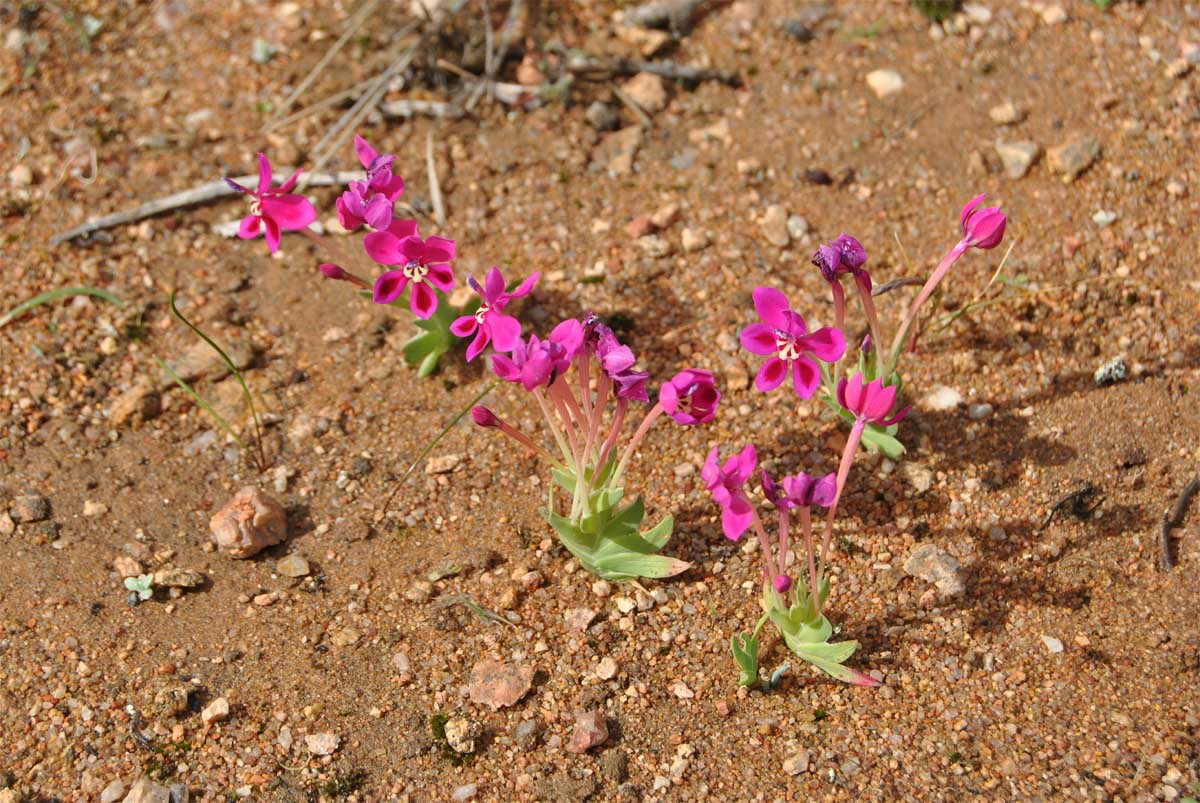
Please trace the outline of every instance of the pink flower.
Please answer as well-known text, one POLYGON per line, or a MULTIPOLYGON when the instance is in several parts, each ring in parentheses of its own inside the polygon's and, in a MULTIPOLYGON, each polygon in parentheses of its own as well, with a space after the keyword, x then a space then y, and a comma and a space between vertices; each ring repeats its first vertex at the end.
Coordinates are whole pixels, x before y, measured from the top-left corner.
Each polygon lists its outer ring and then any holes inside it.
POLYGON ((965 205, 962 210, 960 220, 963 233, 963 241, 967 247, 974 247, 982 249, 990 249, 995 247, 1002 241, 1006 225, 1006 216, 1001 212, 999 207, 979 208, 987 194, 980 194, 965 205))
POLYGON ((687 369, 680 372, 660 389, 659 402, 667 413, 677 422, 684 425, 694 425, 707 423, 715 418, 718 403, 721 397, 711 372, 699 369, 687 369))
POLYGON ((630 347, 620 342, 613 331, 594 314, 588 313, 583 317, 582 328, 585 342, 591 353, 596 356, 602 369, 615 386, 617 398, 648 402, 649 397, 646 386, 649 378, 648 372, 633 370, 636 358, 630 347))
POLYGON ((336 204, 339 221, 343 228, 352 231, 357 229, 365 223, 373 228, 380 230, 387 228, 392 220, 395 199, 404 191, 404 182, 401 177, 392 173, 391 166, 396 157, 392 155, 380 155, 360 136, 355 136, 355 147, 361 163, 366 170, 366 179, 349 182, 349 189, 340 196, 336 204))
POLYGON ((528 295, 540 277, 540 273, 534 273, 512 292, 508 293, 500 268, 492 267, 482 288, 473 277, 467 277, 468 284, 482 297, 482 302, 474 315, 461 316, 452 323, 450 329, 452 333, 459 337, 475 336, 466 351, 467 361, 471 361, 491 342, 498 352, 512 352, 520 337, 521 329, 519 321, 513 316, 502 314, 505 308, 512 299, 528 295))
POLYGON ((864 384, 862 373, 857 373, 848 379, 842 379, 837 388, 837 398, 840 405, 845 409, 853 413, 859 420, 885 427, 897 423, 906 416, 910 408, 906 407, 894 414, 890 415, 896 400, 897 390, 895 386, 885 386, 880 378, 864 384))
POLYGON ((476 424, 482 427, 496 427, 499 423, 498 417, 488 408, 484 406, 474 406, 471 410, 471 414, 473 419, 476 424))
POLYGON ((728 459, 723 465, 719 464, 719 447, 714 447, 707 458, 701 472, 702 477, 715 500, 722 510, 722 526, 725 537, 737 541, 754 520, 754 513, 743 487, 756 467, 756 451, 753 444, 748 444, 740 453, 728 459))
POLYGON ((852 236, 843 233, 831 243, 820 246, 812 259, 812 263, 818 267, 826 281, 835 282, 839 273, 849 273, 856 276, 861 272, 865 272, 862 267, 867 260, 867 253, 861 243, 852 236))
POLYGON ((435 235, 425 240, 418 236, 416 221, 396 220, 384 231, 371 232, 364 237, 364 248, 372 260, 383 265, 401 267, 383 273, 375 281, 373 297, 376 304, 389 304, 401 295, 411 282, 412 286, 410 305, 413 312, 418 318, 429 319, 439 306, 435 289, 449 292, 455 286, 453 273, 448 263, 455 258, 455 242, 435 235))
POLYGON ((831 473, 818 478, 804 472, 784 477, 778 485, 764 470, 761 474, 761 479, 764 495, 776 508, 791 509, 799 507, 829 507, 836 495, 836 475, 831 473))
POLYGON ((756 376, 756 387, 763 392, 770 391, 782 384, 790 368, 795 392, 803 399, 811 398, 821 382, 819 367, 809 354, 825 362, 834 362, 841 359, 845 351, 845 341, 842 332, 836 328, 824 327, 808 335, 805 320, 790 309, 786 296, 776 288, 760 287, 753 292, 755 308, 764 323, 752 324, 741 332, 741 344, 750 352, 760 355, 771 355, 756 376))
POLYGON ((290 194, 302 171, 297 171, 279 187, 272 188, 272 168, 265 154, 259 152, 259 183, 256 191, 252 191, 228 178, 224 179, 227 184, 237 191, 251 196, 251 214, 242 219, 237 235, 244 239, 254 239, 263 231, 271 254, 278 251, 282 230, 302 230, 316 219, 316 212, 310 201, 301 195, 290 194))
POLYGON ((541 340, 532 335, 527 343, 518 337, 516 345, 510 355, 492 354, 493 372, 503 381, 520 382, 526 390, 549 386, 555 379, 569 368, 583 341, 583 334, 580 322, 574 319, 567 319, 556 326, 547 340, 541 340))

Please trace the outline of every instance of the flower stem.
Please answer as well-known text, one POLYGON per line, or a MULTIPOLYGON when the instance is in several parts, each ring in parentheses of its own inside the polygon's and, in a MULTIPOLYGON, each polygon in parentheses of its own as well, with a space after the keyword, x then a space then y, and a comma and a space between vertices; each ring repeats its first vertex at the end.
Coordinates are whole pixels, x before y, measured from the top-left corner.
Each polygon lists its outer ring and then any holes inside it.
POLYGON ((786 557, 789 546, 789 515, 787 507, 779 507, 780 521, 778 534, 779 546, 778 565, 780 574, 786 574, 787 570, 786 563, 786 557))
POLYGON ((772 554, 769 540, 755 507, 751 504, 752 519, 754 528, 764 557, 764 570, 767 576, 766 580, 773 592, 775 592, 774 583, 776 575, 775 568, 775 558, 772 554))
POLYGON ((801 528, 806 548, 810 582, 810 593, 815 602, 814 610, 819 617, 821 610, 819 582, 812 536, 811 517, 811 509, 807 506, 799 507, 801 522, 801 528))
POLYGON ((565 459, 566 464, 572 472, 578 473, 573 453, 569 448, 562 431, 557 425, 554 414, 552 413, 540 388, 534 388, 533 395, 541 409, 546 422, 565 459))
POLYGON ((889 353, 889 358, 884 371, 880 376, 887 377, 893 373, 910 331, 920 309, 950 269, 966 251, 969 247, 965 239, 959 242, 947 253, 921 289, 911 305, 892 343, 889 353))
POLYGON ((836 488, 834 498, 828 509, 820 555, 820 561, 823 569, 825 565, 833 529, 833 523, 849 471, 861 441, 862 435, 866 425, 866 419, 859 417, 855 422, 850 433, 840 462, 836 480, 836 488))
POLYGON ((876 371, 884 366, 883 357, 883 347, 877 313, 873 300, 871 288, 865 274, 859 274, 855 279, 874 344, 876 371))
POLYGON ((615 481, 621 477, 631 456, 656 420, 664 411, 661 403, 657 403, 647 414, 641 423, 624 451, 613 476, 615 481))

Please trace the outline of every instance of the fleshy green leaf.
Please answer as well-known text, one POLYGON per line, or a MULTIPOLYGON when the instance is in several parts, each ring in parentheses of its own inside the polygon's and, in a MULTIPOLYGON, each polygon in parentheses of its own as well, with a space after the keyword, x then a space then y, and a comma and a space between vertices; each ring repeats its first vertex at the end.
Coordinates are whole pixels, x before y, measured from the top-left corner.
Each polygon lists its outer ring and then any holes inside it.
POLYGON ((667 556, 629 553, 621 555, 608 557, 597 560, 595 564, 598 573, 607 579, 660 578, 673 576, 684 572, 692 565, 688 562, 667 556))
POLYGON ((739 669, 739 686, 751 687, 758 682, 758 639, 747 633, 735 634, 731 637, 731 650, 739 669))

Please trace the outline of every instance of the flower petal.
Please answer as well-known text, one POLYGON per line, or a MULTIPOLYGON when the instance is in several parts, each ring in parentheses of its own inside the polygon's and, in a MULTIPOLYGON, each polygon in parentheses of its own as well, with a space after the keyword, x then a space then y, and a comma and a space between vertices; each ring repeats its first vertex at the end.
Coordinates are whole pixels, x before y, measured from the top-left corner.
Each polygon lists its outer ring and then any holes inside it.
POLYGON ((264 153, 260 152, 257 155, 259 163, 259 182, 257 190, 259 195, 271 187, 272 179, 272 169, 269 161, 264 153))
POLYGON ((452 261, 455 257, 455 241, 436 236, 431 236, 424 242, 423 255, 423 259, 428 262, 447 262, 452 261))
POLYGON ((445 292, 449 292, 454 289, 455 281, 453 272, 449 266, 444 264, 427 265, 428 271, 424 281, 445 292))
POLYGON ((248 215, 241 220, 238 231, 238 236, 243 239, 253 239, 259 237, 260 231, 261 219, 255 215, 248 215))
POLYGON ((711 490, 718 483, 720 478, 719 455, 719 447, 714 446, 706 458, 701 470, 701 476, 705 483, 707 488, 711 490))
POLYGON ((416 220, 396 218, 387 228, 386 231, 398 239, 414 236, 418 235, 418 224, 416 220))
POLYGON ((360 135, 356 135, 354 141, 354 146, 360 162, 364 168, 368 168, 378 156, 377 151, 367 143, 367 141, 360 135))
POLYGON ((361 206, 360 198, 352 193, 347 192, 338 198, 335 204, 339 223, 346 231, 353 231, 358 229, 366 222, 360 214, 355 212, 355 208, 361 206))
POLYGON ((290 192, 295 186, 303 170, 301 169, 296 171, 277 188, 272 189, 271 192, 274 193, 285 194, 290 192))
POLYGON ((768 287, 758 287, 753 292, 752 297, 755 308, 760 318, 766 323, 777 329, 786 329, 788 321, 784 313, 790 310, 788 301, 784 293, 777 289, 768 287))
POLYGON ((403 264, 407 261, 401 253, 398 246, 401 241, 389 231, 367 233, 363 240, 363 247, 369 257, 374 261, 383 265, 396 265, 403 264))
POLYGON ((846 345, 843 333, 838 329, 831 327, 824 327, 803 338, 802 345, 816 357, 827 363, 832 363, 841 359, 845 353, 846 345))
POLYGON ((403 292, 409 283, 402 270, 386 271, 376 279, 373 290, 373 299, 376 304, 389 304, 395 301, 403 292))
POLYGON ((277 223, 270 216, 263 216, 262 221, 266 240, 269 250, 272 254, 277 252, 279 248, 281 236, 280 229, 277 223))
POLYGON ((451 323, 450 328, 451 333, 458 337, 468 337, 475 333, 479 327, 478 322, 474 315, 465 315, 457 318, 451 323))
POLYGON ((540 278, 540 272, 536 272, 527 278, 515 289, 509 295, 510 299, 524 296, 529 294, 537 282, 540 278))
POLYGON ((505 284, 503 276, 498 267, 492 267, 485 278, 484 291, 481 295, 490 303, 494 303, 505 292, 505 284))
POLYGON ((740 494, 734 494, 729 504, 722 512, 722 525, 723 531, 727 538, 736 541, 743 535, 753 521, 753 511, 748 501, 740 494))
POLYGON ((967 229, 968 221, 975 209, 981 205, 986 197, 986 192, 975 197, 962 208, 960 215, 960 223, 964 235, 967 235, 967 229))
POLYGON ((376 193, 366 205, 363 216, 366 223, 376 230, 386 229, 392 218, 393 210, 393 204, 384 195, 376 193))
POLYGON ((792 367, 793 383, 795 391, 802 399, 810 399, 820 385, 820 372, 815 362, 806 356, 802 356, 793 362, 792 367))
POLYGON ((778 387, 785 380, 787 373, 787 363, 777 357, 772 357, 765 362, 756 376, 755 386, 760 392, 768 392, 778 387))
POLYGON ((748 351, 757 355, 771 355, 777 353, 778 347, 775 329, 767 324, 757 323, 752 324, 741 331, 740 340, 743 347, 748 351))
POLYGON ((490 338, 486 329, 480 328, 477 332, 475 337, 469 345, 466 351, 466 359, 469 363, 484 350, 488 344, 490 338))
POLYGON ((284 195, 280 196, 264 196, 261 201, 263 216, 277 223, 281 229, 293 231, 303 229, 316 220, 316 210, 308 199, 299 195, 284 195))
POLYGON ((417 318, 428 319, 437 311, 438 301, 436 294, 432 288, 426 282, 413 282, 410 300, 410 307, 417 318))
POLYGON ((501 354, 492 354, 492 363, 493 371, 497 377, 505 381, 514 382, 520 378, 520 370, 513 361, 508 356, 501 354))
POLYGON ((493 312, 485 317, 484 327, 488 332, 495 345, 496 350, 509 351, 519 342, 521 331, 521 324, 515 317, 493 312))

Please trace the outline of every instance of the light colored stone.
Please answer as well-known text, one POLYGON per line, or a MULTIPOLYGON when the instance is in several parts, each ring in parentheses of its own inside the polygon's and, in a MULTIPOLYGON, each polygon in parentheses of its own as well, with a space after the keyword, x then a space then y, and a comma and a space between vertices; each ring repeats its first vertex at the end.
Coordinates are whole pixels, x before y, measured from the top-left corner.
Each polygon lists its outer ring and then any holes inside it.
POLYGON ((627 175, 632 172, 635 158, 643 139, 643 128, 639 125, 630 125, 604 137, 593 153, 593 161, 613 176, 627 175))
POLYGON ((597 615, 596 611, 589 608, 575 608, 567 610, 564 614, 564 621, 568 629, 572 631, 579 632, 585 631, 597 615))
POLYGON ((446 454, 429 459, 425 469, 425 473, 431 475, 452 473, 461 463, 463 459, 462 455, 456 454, 446 454))
POLYGON ((587 711, 581 711, 575 712, 575 724, 571 739, 567 747, 568 752, 579 754, 583 754, 593 747, 603 744, 608 740, 609 734, 603 710, 587 711))
POLYGON ((108 512, 107 506, 100 502, 85 500, 83 507, 83 515, 90 518, 102 516, 108 512))
POLYGON ((33 175, 31 170, 27 165, 21 164, 17 164, 9 171, 9 182, 12 187, 19 189, 27 188, 33 183, 33 175))
POLYGON ((1068 14, 1061 4, 1053 4, 1044 8, 1041 13, 1042 20, 1047 25, 1051 26, 1058 25, 1068 20, 1068 14))
POLYGON ((910 461, 904 461, 900 466, 899 473, 913 488, 919 494, 925 493, 932 487, 934 476, 932 470, 918 463, 910 461))
POLYGON ((230 714, 230 705, 228 701, 225 697, 218 697, 206 706, 204 708, 201 713, 201 719, 206 724, 217 722, 221 722, 227 719, 230 714))
POLYGON ((950 598, 961 596, 965 590, 965 583, 959 562, 942 548, 933 544, 923 544, 916 547, 910 554, 904 564, 905 572, 935 585, 943 597, 950 598))
POLYGON ((1047 150, 1047 164, 1052 171, 1062 176, 1064 183, 1070 183, 1092 165, 1100 157, 1101 147, 1099 140, 1090 135, 1084 135, 1047 150))
POLYGON ((113 559, 112 564, 115 571, 123 578, 135 577, 143 574, 144 569, 140 562, 130 556, 124 555, 120 555, 113 559))
POLYGON ((989 111, 989 115, 993 122, 998 125, 1012 125, 1020 122, 1024 120, 1026 115, 1025 111, 1010 100, 993 107, 989 111))
POLYGON ((921 400, 921 407, 926 410, 933 411, 952 411, 962 404, 963 398, 961 392, 946 386, 937 386, 921 400))
POLYGON ((347 647, 357 643, 361 636, 358 630, 352 627, 347 626, 336 631, 331 638, 331 642, 338 647, 347 647))
POLYGON ((154 419, 161 411, 161 397, 148 380, 141 379, 115 399, 109 408, 108 417, 113 426, 122 426, 128 423, 138 423, 154 419))
POLYGON ((243 488, 209 521, 213 541, 219 549, 234 558, 249 558, 265 548, 281 542, 287 538, 287 522, 285 510, 277 501, 255 487, 249 486, 243 488))
POLYGON ((681 680, 676 682, 672 686, 672 692, 677 698, 684 699, 691 699, 695 697, 695 694, 686 683, 681 680))
POLYGON ((594 673, 599 680, 608 680, 613 678, 618 672, 618 665, 615 659, 610 656, 606 656, 596 666, 594 673))
POLYGON ((778 204, 769 205, 759 223, 760 230, 767 242, 780 248, 785 248, 790 242, 790 235, 787 225, 788 214, 785 207, 778 204))
POLYGON ((479 733, 479 728, 475 723, 464 717, 456 716, 448 720, 445 724, 445 734, 448 745, 456 752, 463 754, 470 754, 475 752, 476 746, 476 739, 479 733))
POLYGON ((1011 179, 1016 180, 1024 177, 1037 159, 1041 152, 1040 146, 1033 142, 1026 141, 1007 143, 997 141, 995 145, 995 149, 1004 167, 1006 175, 1011 179))
POLYGON ((110 782, 102 791, 99 798, 100 803, 114 803, 122 798, 125 793, 125 786, 122 780, 118 778, 110 782))
POLYGON ((704 230, 696 228, 684 228, 681 233, 681 244, 684 251, 690 253, 701 251, 708 246, 709 242, 708 236, 704 230))
POLYGON ((297 553, 292 553, 279 560, 276 564, 276 572, 282 576, 295 579, 307 576, 311 571, 308 561, 301 555, 297 553))
POLYGON ((653 114, 663 110, 666 106, 668 99, 665 83, 660 76, 649 73, 639 73, 624 84, 623 90, 634 102, 648 113, 653 114))
POLYGON ((196 588, 202 586, 206 581, 206 575, 196 570, 179 568, 168 568, 155 571, 153 575, 154 586, 161 587, 196 588))
POLYGON ((320 732, 322 733, 309 734, 305 735, 304 739, 306 747, 311 754, 318 757, 331 755, 340 747, 341 739, 339 735, 329 732, 320 732))
POLYGON ((166 787, 156 784, 148 778, 142 777, 132 786, 122 803, 171 803, 170 790, 166 787))
POLYGON ((530 691, 535 670, 529 666, 513 666, 489 659, 479 661, 472 667, 469 691, 471 700, 478 704, 487 705, 494 710, 514 705, 530 691))
POLYGON ((808 771, 810 763, 810 752, 807 750, 801 750, 783 761, 782 767, 785 773, 789 775, 797 775, 802 774, 808 771))
POLYGON ((1042 635, 1041 638, 1047 649, 1053 654, 1058 654, 1064 652, 1064 645, 1060 639, 1046 635, 1042 635))
POLYGON ((878 98, 883 99, 899 93, 904 88, 904 81, 902 77, 897 71, 889 69, 878 69, 867 74, 865 81, 878 98))

